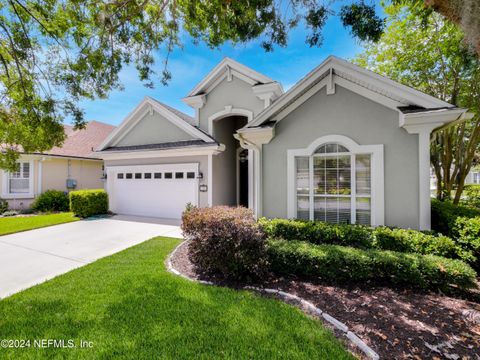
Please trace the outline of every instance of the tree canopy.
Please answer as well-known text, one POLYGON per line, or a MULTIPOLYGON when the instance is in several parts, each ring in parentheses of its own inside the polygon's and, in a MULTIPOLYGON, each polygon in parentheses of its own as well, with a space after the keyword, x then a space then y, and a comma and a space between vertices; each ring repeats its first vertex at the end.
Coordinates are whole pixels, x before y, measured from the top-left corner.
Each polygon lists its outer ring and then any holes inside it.
POLYGON ((480 60, 468 49, 463 40, 464 33, 456 25, 436 14, 430 16, 427 22, 417 14, 399 6, 393 6, 386 8, 389 19, 384 33, 378 42, 368 44, 364 53, 360 54, 356 60, 360 65, 457 106, 467 108, 476 115, 472 120, 436 131, 432 136, 431 158, 437 179, 437 197, 441 199, 450 198, 452 190, 456 190, 454 200, 458 201, 463 188, 465 178, 475 161, 480 137, 480 60))
MULTIPOLYGON (((322 30, 329 16, 338 16, 345 27, 349 28, 353 36, 363 41, 377 41, 384 30, 384 20, 376 13, 373 0, 355 0, 341 5, 336 13, 332 6, 339 1, 323 2, 316 0, 255 0, 243 1, 221 0, 3 0, 0 7, 0 167, 13 169, 20 152, 41 152, 62 144, 64 137, 62 122, 66 117, 73 119, 75 127, 84 126, 83 111, 78 105, 81 99, 105 98, 114 89, 121 88, 119 73, 123 66, 133 63, 146 86, 152 86, 157 82, 166 84, 171 76, 168 70, 168 58, 173 49, 180 47, 183 34, 188 34, 195 42, 202 42, 213 48, 226 42, 241 43, 254 39, 261 39, 261 45, 267 51, 287 44, 289 30, 300 25, 306 27, 306 43, 310 46, 321 46, 323 39, 322 30)), ((407 2, 413 7, 425 9, 423 0, 391 0, 398 2, 407 2)), ((442 0, 448 2, 469 0, 442 0)))

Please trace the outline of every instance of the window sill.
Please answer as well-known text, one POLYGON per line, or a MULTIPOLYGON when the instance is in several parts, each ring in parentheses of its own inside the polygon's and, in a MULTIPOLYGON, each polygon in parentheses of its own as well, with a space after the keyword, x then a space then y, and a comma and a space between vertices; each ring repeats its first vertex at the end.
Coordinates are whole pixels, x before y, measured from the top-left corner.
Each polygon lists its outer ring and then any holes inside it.
POLYGON ((23 193, 13 194, 10 193, 6 194, 2 194, 1 197, 3 199, 9 200, 24 199, 32 199, 34 198, 34 194, 32 193, 23 193))

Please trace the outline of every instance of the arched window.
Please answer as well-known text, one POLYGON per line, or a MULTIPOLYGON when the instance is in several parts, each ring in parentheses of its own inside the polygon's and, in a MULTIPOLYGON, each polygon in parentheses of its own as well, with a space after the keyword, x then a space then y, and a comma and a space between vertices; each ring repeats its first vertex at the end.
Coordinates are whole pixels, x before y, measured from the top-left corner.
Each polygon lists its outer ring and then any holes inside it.
POLYGON ((308 156, 295 156, 296 218, 323 221, 334 223, 344 223, 371 224, 371 154, 367 153, 352 152, 344 145, 337 143, 326 143, 319 146, 308 156))

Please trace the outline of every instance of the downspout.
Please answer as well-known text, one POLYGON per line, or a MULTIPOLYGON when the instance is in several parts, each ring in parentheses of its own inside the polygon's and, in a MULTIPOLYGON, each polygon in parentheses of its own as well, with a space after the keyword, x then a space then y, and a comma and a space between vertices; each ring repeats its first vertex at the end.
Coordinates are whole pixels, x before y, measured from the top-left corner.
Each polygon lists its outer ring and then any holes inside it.
POLYGON ((43 183, 43 162, 45 159, 45 157, 41 157, 39 160, 38 165, 38 176, 37 191, 37 195, 39 195, 42 193, 43 183))
POLYGON ((257 218, 261 216, 262 212, 261 188, 262 184, 262 173, 261 168, 262 152, 261 148, 254 144, 246 140, 240 133, 234 134, 234 138, 240 142, 240 146, 245 149, 252 150, 254 153, 254 180, 256 176, 256 181, 254 181, 254 214, 257 218))

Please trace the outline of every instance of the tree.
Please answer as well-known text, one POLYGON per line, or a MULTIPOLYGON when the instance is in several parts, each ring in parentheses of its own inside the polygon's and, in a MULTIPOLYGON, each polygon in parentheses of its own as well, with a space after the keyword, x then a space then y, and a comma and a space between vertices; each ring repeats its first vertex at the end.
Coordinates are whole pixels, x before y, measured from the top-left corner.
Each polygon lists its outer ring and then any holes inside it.
MULTIPOLYGON (((227 41, 241 43, 261 37, 264 50, 271 51, 275 45, 286 46, 288 30, 300 24, 306 27, 306 43, 311 46, 320 46, 323 40, 322 29, 329 16, 338 15, 345 27, 349 28, 353 36, 363 41, 378 40, 384 28, 384 20, 376 14, 373 0, 368 4, 363 0, 352 0, 335 13, 332 7, 338 0, 323 3, 318 0, 186 0, 5 0, 0 3, 0 168, 13 169, 20 152, 41 152, 62 144, 64 137, 62 122, 66 117, 71 117, 76 128, 84 126, 83 111, 78 105, 80 99, 106 98, 113 89, 122 88, 118 75, 123 66, 134 63, 145 86, 152 86, 158 81, 166 85, 171 76, 167 68, 170 51, 181 46, 181 35, 187 33, 197 42, 201 41, 214 48, 227 41), (163 64, 158 75, 155 71, 155 55, 159 50, 163 64)), ((390 0, 410 3, 411 7, 425 9, 423 0, 390 0)), ((442 0, 448 2, 470 0, 442 0)))
POLYGON ((432 135, 431 150, 431 160, 437 179, 437 198, 442 199, 450 198, 451 192, 455 190, 454 202, 458 204, 466 176, 475 160, 480 139, 480 60, 465 48, 463 40, 463 33, 457 26, 437 15, 430 16, 427 22, 415 14, 397 5, 386 8, 389 18, 386 29, 379 42, 368 44, 364 53, 358 56, 356 60, 359 64, 402 83, 412 86, 426 93, 455 105, 467 108, 476 115, 473 119, 435 131, 432 135))

